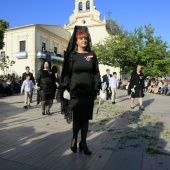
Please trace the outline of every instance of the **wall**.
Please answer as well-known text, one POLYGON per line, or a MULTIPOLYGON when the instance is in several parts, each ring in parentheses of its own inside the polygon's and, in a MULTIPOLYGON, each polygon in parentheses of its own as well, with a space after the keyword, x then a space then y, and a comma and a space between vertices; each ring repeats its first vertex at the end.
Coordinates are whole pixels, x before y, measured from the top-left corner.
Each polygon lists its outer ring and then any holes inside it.
MULTIPOLYGON (((10 60, 14 60, 16 62, 12 67, 11 65, 7 71, 6 69, 6 74, 10 73, 8 74, 14 73, 19 76, 25 71, 25 68, 28 64, 30 67, 32 72, 33 68, 34 70, 35 56, 35 27, 33 26, 34 27, 29 27, 17 29, 8 29, 5 35, 4 39, 5 45, 2 51, 5 51, 6 56, 10 56, 10 60), (21 41, 24 40, 26 41, 26 48, 27 56, 29 56, 25 59, 17 59, 16 56, 16 52, 19 52, 20 44, 19 46, 19 41, 21 41)), ((2 70, 1 72, 0 70, 0 74, 3 74, 2 70)))
MULTIPOLYGON (((6 71, 6 74, 10 74, 14 73, 19 76, 21 76, 24 71, 25 73, 25 67, 28 66, 30 67, 30 71, 36 76, 39 69, 43 62, 43 59, 38 59, 37 56, 37 52, 42 50, 42 42, 45 42, 47 50, 52 51, 54 50, 54 46, 57 47, 57 53, 59 54, 63 54, 63 51, 66 50, 68 41, 70 37, 70 33, 62 28, 58 26, 42 25, 27 25, 29 26, 25 26, 8 29, 5 34, 4 41, 6 45, 4 46, 3 50, 0 51, 5 51, 6 56, 10 56, 10 60, 14 60, 16 63, 6 71), (28 55, 27 58, 19 59, 16 58, 16 52, 19 52, 19 41, 23 41, 21 40, 26 40, 26 51, 28 55)), ((0 75, 3 75, 3 71, 0 70, 0 75)), ((54 64, 57 65, 59 64, 54 64)))

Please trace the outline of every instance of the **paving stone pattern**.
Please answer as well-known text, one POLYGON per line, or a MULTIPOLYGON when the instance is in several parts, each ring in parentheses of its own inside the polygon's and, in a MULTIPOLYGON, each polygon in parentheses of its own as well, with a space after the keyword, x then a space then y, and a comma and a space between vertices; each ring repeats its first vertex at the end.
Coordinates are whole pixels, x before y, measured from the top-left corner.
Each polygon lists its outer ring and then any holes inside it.
MULTIPOLYGON (((72 153, 70 149, 70 141, 72 137, 72 124, 68 124, 64 118, 60 113, 60 104, 55 101, 51 110, 52 116, 42 116, 41 111, 41 105, 36 106, 36 94, 34 94, 34 99, 31 108, 25 109, 23 107, 24 101, 24 95, 17 95, 0 98, 0 170, 10 169, 13 170, 23 169, 27 170, 71 170, 75 169, 88 170, 156 170, 170 170, 170 126, 169 122, 170 118, 170 96, 165 96, 154 94, 150 94, 146 93, 144 100, 145 111, 139 111, 138 99, 135 100, 135 107, 132 111, 130 107, 129 98, 125 90, 118 90, 116 104, 112 106, 111 101, 102 101, 98 115, 96 113, 98 101, 97 99, 94 111, 94 118, 90 122, 87 141, 89 148, 92 152, 91 156, 84 155, 82 152, 72 153)), ((80 132, 79 134, 79 142, 80 140, 80 132)))

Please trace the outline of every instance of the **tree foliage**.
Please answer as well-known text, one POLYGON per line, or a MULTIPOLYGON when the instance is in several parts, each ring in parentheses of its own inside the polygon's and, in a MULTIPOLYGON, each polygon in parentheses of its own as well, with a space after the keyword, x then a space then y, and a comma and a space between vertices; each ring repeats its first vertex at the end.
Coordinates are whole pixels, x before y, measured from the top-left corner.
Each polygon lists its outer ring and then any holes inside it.
POLYGON ((4 34, 5 30, 9 27, 9 23, 8 22, 1 19, 0 20, 0 50, 3 49, 4 45, 5 45, 4 42, 4 34))
POLYGON ((167 43, 163 41, 161 37, 159 36, 154 36, 154 29, 150 24, 143 27, 136 28, 133 32, 123 31, 125 30, 119 30, 117 34, 113 36, 114 35, 110 35, 104 42, 96 44, 93 48, 98 56, 99 63, 106 65, 120 67, 122 71, 122 73, 129 73, 133 70, 135 65, 140 63, 143 67, 143 72, 147 75, 155 76, 162 75, 166 75, 170 74, 170 68, 169 70, 170 60, 170 52, 167 51, 168 47, 167 43))
MULTIPOLYGON (((9 23, 7 21, 0 19, 0 50, 2 50, 5 44, 4 43, 4 36, 5 30, 9 27, 9 23)), ((5 56, 5 53, 3 57, 0 57, 0 69, 4 71, 4 75, 5 73, 5 69, 7 69, 10 67, 8 66, 13 66, 14 63, 15 65, 15 61, 11 60, 10 60, 9 56, 5 56)))
POLYGON ((9 56, 4 56, 0 61, 0 68, 3 72, 4 70, 4 76, 5 74, 5 69, 8 69, 10 67, 8 66, 13 66, 14 63, 15 65, 15 61, 9 59, 9 56))

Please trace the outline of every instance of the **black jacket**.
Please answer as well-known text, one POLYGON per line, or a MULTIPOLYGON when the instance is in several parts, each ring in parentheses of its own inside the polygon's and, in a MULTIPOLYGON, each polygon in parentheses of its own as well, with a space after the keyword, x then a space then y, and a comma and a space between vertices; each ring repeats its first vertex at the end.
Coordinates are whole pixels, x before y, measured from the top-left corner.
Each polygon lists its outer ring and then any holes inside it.
MULTIPOLYGON (((76 79, 78 77, 74 77, 75 79, 74 81, 73 78, 72 72, 73 72, 74 57, 73 58, 74 54, 74 53, 69 57, 69 61, 66 64, 65 70, 63 70, 64 74, 63 78, 62 87, 66 88, 69 91, 73 88, 75 87, 72 87, 76 85, 76 83, 73 86, 73 83, 71 83, 71 79, 72 77, 72 81, 76 82, 76 79)), ((91 61, 93 65, 93 71, 90 73, 93 79, 93 90, 98 91, 100 90, 101 84, 100 74, 98 66, 97 56, 93 52, 89 52, 89 54, 94 55, 93 59, 91 61)))
POLYGON ((27 73, 25 71, 22 75, 22 84, 25 79, 26 81, 26 75, 30 75, 30 80, 32 80, 32 81, 35 86, 35 80, 32 73, 31 72, 27 73))
POLYGON ((132 94, 131 93, 131 89, 135 86, 133 85, 137 86, 135 88, 135 93, 138 93, 139 91, 139 89, 141 89, 143 93, 144 85, 144 74, 141 72, 139 76, 136 71, 133 71, 131 75, 130 83, 128 89, 128 95, 132 94))
MULTIPOLYGON (((74 93, 75 95, 77 94, 73 91, 77 92, 76 91, 76 88, 83 87, 80 83, 78 83, 80 77, 78 75, 77 79, 74 72, 73 74, 74 62, 74 53, 73 53, 69 56, 68 61, 66 61, 64 66, 63 67, 61 79, 60 86, 59 86, 56 98, 58 102, 61 102, 61 113, 65 115, 65 118, 69 124, 72 120, 72 114, 71 105, 69 100, 63 98, 63 91, 66 89, 72 93, 70 93, 71 97, 74 97, 74 93), (75 82, 75 83, 73 82, 74 80, 75 82)), ((93 68, 89 74, 90 75, 91 75, 93 82, 93 86, 88 86, 91 87, 86 89, 90 92, 87 92, 85 88, 85 92, 89 93, 93 94, 91 91, 91 90, 94 92, 94 100, 96 96, 100 89, 101 83, 100 74, 98 66, 97 56, 93 53, 91 51, 91 55, 93 55, 93 59, 88 62, 91 62, 93 66, 93 68)), ((86 81, 88 82, 89 81, 85 79, 85 81, 86 81)), ((82 64, 84 63, 79 63, 82 64)))
MULTIPOLYGON (((104 83, 105 81, 108 88, 109 84, 109 81, 107 75, 108 74, 106 74, 102 76, 103 80, 104 83)), ((111 73, 110 76, 111 77, 112 77, 111 73)))
POLYGON ((53 100, 55 96, 56 86, 55 81, 56 77, 55 79, 55 73, 50 70, 39 70, 37 76, 36 83, 37 81, 37 86, 41 87, 40 88, 40 90, 38 90, 37 95, 37 105, 41 100, 44 101, 49 100, 53 100))

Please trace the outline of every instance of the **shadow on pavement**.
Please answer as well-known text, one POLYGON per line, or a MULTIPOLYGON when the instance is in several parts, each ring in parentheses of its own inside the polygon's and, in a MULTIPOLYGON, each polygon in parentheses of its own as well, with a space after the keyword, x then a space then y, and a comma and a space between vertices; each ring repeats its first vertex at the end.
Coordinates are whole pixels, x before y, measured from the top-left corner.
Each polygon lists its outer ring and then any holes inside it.
MULTIPOLYGON (((144 170, 145 166, 153 166, 152 162, 148 162, 147 158, 151 158, 147 155, 150 154, 155 155, 155 159, 157 159, 157 155, 170 155, 169 151, 164 148, 168 144, 161 135, 162 134, 166 135, 166 128, 163 122, 159 121, 159 119, 152 117, 152 116, 140 111, 132 112, 128 110, 124 112, 116 112, 116 106, 109 106, 110 109, 113 109, 113 113, 109 114, 99 114, 90 124, 87 143, 93 154, 90 156, 85 155, 79 151, 75 154, 70 151, 70 142, 72 137, 71 124, 67 124, 62 115, 54 113, 50 116, 35 115, 37 111, 35 107, 35 113, 29 110, 23 113, 23 109, 19 109, 16 107, 6 104, 6 106, 13 110, 12 113, 2 114, 0 116, 0 158, 1 158, 20 163, 31 166, 49 170, 54 169, 85 169, 100 169, 129 170, 133 169, 138 170, 144 170)), ((151 104, 155 100, 151 100, 146 102, 151 104)), ((80 132, 79 134, 79 142, 80 140, 80 132)))

